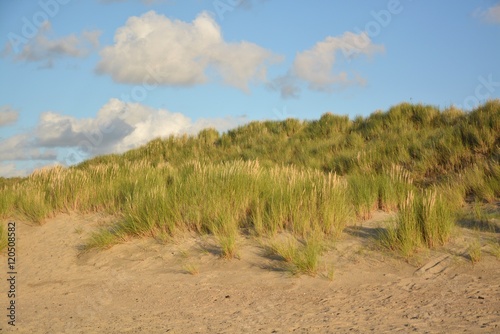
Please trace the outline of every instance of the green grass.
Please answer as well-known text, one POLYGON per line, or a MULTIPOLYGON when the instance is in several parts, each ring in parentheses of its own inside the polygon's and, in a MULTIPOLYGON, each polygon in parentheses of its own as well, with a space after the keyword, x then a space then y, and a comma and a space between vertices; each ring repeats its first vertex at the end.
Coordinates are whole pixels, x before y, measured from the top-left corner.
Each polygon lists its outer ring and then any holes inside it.
MULTIPOLYGON (((15 193, 11 191, 3 191, 1 196, 0 197, 0 219, 5 218, 14 211, 16 198, 15 193)), ((2 191, 2 188, 0 188, 0 191, 2 191)))
POLYGON ((419 248, 432 248, 443 245, 448 241, 451 236, 455 223, 455 218, 452 211, 452 207, 436 189, 429 189, 416 194, 410 190, 406 199, 401 205, 398 214, 395 226, 389 227, 387 231, 382 237, 382 243, 387 247, 401 252, 404 257, 411 257, 419 248))
POLYGON ((490 243, 491 254, 497 258, 499 261, 500 259, 500 241, 494 241, 490 243))
POLYGON ((487 209, 482 206, 480 202, 476 201, 473 204, 473 218, 474 224, 476 229, 489 232, 496 232, 500 230, 500 228, 495 222, 495 220, 500 219, 500 214, 493 212, 488 212, 487 209))
POLYGON ((422 243, 422 237, 419 229, 416 208, 414 204, 415 201, 413 192, 409 192, 405 201, 401 203, 395 224, 388 227, 386 232, 381 235, 381 241, 384 246, 393 250, 401 252, 404 257, 410 257, 414 252, 422 243))
POLYGON ((237 237, 239 233, 238 228, 238 223, 230 213, 231 212, 223 211, 216 220, 215 219, 211 228, 212 232, 215 236, 220 248, 221 253, 221 257, 225 259, 230 259, 238 257, 237 250, 237 237))
MULTIPOLYGON (((88 241, 87 247, 105 248, 124 240, 124 236, 137 237, 171 238, 186 231, 215 235, 224 257, 231 258, 237 255, 237 237, 241 229, 251 230, 256 235, 272 235, 286 230, 300 237, 317 230, 332 238, 338 237, 346 224, 352 219, 352 207, 346 194, 347 184, 345 179, 331 174, 303 168, 287 167, 265 168, 254 162, 235 161, 218 164, 189 162, 178 168, 151 166, 141 162, 139 167, 132 164, 125 170, 113 169, 114 184, 104 178, 100 173, 109 174, 109 169, 104 166, 94 169, 95 177, 102 180, 99 197, 106 198, 118 195, 114 201, 98 201, 104 210, 120 207, 119 214, 122 218, 110 228, 103 229, 94 233, 88 241), (117 192, 115 183, 125 186, 117 192), (141 169, 141 175, 136 173, 136 169, 141 169)), ((83 187, 75 187, 75 197, 81 199, 76 207, 86 211, 95 205, 89 193, 90 189, 83 187)), ((71 174, 70 169, 59 172, 71 174)))
POLYGON ((51 217, 53 213, 51 206, 47 201, 45 192, 33 189, 30 191, 24 191, 19 194, 16 201, 16 205, 18 212, 30 221, 41 224, 46 220, 44 219, 51 217))
POLYGON ((87 251, 93 249, 105 249, 109 248, 123 240, 125 240, 125 234, 119 230, 106 228, 101 228, 91 234, 84 246, 84 250, 87 251))
POLYGON ((477 238, 472 241, 469 245, 467 252, 467 254, 472 264, 476 264, 481 261, 483 255, 482 254, 482 246, 480 240, 477 238))
POLYGON ((324 249, 324 246, 321 237, 315 236, 310 236, 303 240, 298 240, 292 237, 288 237, 283 240, 276 240, 271 242, 267 247, 268 251, 272 254, 280 257, 284 260, 286 264, 284 268, 291 273, 295 275, 306 274, 312 276, 316 276, 321 255, 324 249))
POLYGON ((325 278, 330 281, 333 281, 335 277, 335 266, 332 264, 326 267, 326 273, 324 275, 325 278))
POLYGON ((475 200, 475 201, 465 206, 461 211, 460 217, 460 221, 461 225, 468 228, 478 232, 486 232, 495 233, 500 232, 500 226, 497 221, 500 221, 500 212, 496 208, 496 204, 485 203, 475 200))
POLYGON ((8 235, 7 231, 5 227, 1 222, 0 224, 0 253, 7 247, 8 243, 8 235))
POLYGON ((349 191, 357 216, 362 219, 368 219, 371 217, 371 213, 378 208, 379 193, 377 180, 374 175, 367 175, 355 174, 349 176, 349 191))
POLYGON ((238 255, 238 238, 243 231, 254 237, 274 237, 283 231, 304 242, 296 245, 298 250, 292 265, 300 272, 315 273, 314 259, 320 257, 317 245, 339 237, 347 224, 359 219, 368 219, 375 210, 398 212, 398 219, 385 235, 383 243, 389 248, 410 256, 421 248, 433 248, 447 243, 454 225, 454 213, 466 202, 494 202, 500 199, 500 100, 492 100, 467 113, 453 108, 441 111, 434 106, 404 103, 355 119, 327 113, 318 120, 305 121, 295 120, 253 122, 221 134, 213 129, 205 129, 195 136, 175 136, 154 140, 143 146, 120 155, 100 156, 69 168, 58 167, 40 170, 26 178, 0 179, 0 217, 7 218, 19 215, 30 221, 41 224, 47 219, 61 212, 106 213, 119 217, 114 225, 94 232, 87 241, 86 248, 106 248, 134 237, 150 237, 168 241, 187 231, 215 237, 223 257, 232 258, 238 255), (318 242, 309 239, 313 234, 318 242))
POLYGON ((186 264, 182 266, 182 267, 185 272, 194 276, 199 274, 200 270, 199 271, 199 266, 193 263, 186 263, 186 264))

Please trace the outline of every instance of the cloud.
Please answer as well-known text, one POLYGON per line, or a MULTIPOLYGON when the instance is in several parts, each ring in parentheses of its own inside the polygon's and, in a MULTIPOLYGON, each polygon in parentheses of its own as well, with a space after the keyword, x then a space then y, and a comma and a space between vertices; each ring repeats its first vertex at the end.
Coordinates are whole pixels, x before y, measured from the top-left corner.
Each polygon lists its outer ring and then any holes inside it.
POLYGON ((11 56, 15 61, 38 62, 43 62, 42 68, 52 67, 55 60, 59 58, 68 57, 74 57, 79 58, 87 56, 91 52, 99 47, 99 43, 100 31, 84 31, 80 37, 74 34, 56 39, 50 39, 49 36, 52 31, 50 22, 46 21, 40 28, 36 36, 26 42, 18 52, 14 52, 12 44, 8 43, 2 53, 3 56, 11 56))
POLYGON ((485 10, 481 8, 477 9, 474 13, 474 16, 480 19, 485 22, 493 24, 500 24, 500 3, 497 4, 485 10))
POLYGON ((335 88, 353 85, 364 85, 367 81, 358 75, 354 75, 344 71, 339 71, 334 68, 339 56, 350 61, 362 55, 370 57, 385 50, 383 45, 373 44, 371 40, 367 34, 363 32, 358 34, 350 32, 346 32, 342 36, 334 37, 330 36, 318 43, 313 48, 301 52, 296 55, 292 66, 286 75, 277 78, 267 85, 271 88, 281 92, 282 97, 297 97, 300 91, 300 87, 301 83, 306 84, 310 90, 329 92, 335 88))
POLYGON ((35 145, 32 137, 28 134, 19 134, 0 141, 0 162, 12 160, 12 161, 29 160, 55 160, 57 157, 57 153, 53 150, 46 150, 35 145))
POLYGON ((6 105, 4 106, 0 106, 0 127, 8 125, 14 123, 18 120, 19 114, 17 111, 13 110, 10 106, 6 105))
POLYGON ((18 170, 15 163, 0 163, 0 177, 7 177, 5 178, 13 177, 19 177, 26 176, 26 172, 21 170, 18 170))
POLYGON ((188 86, 205 83, 213 79, 221 78, 225 84, 247 91, 250 82, 265 82, 268 65, 281 59, 269 51, 255 44, 244 41, 237 43, 229 43, 224 41, 220 28, 211 16, 206 13, 202 13, 191 23, 170 19, 153 11, 149 11, 141 16, 129 18, 124 26, 117 30, 114 37, 115 44, 104 48, 100 53, 102 59, 97 66, 97 72, 103 74, 109 74, 115 82, 136 84, 142 82, 153 73, 158 84, 176 86, 188 86))
POLYGON ((346 72, 333 73, 333 68, 338 53, 342 53, 345 58, 352 59, 362 54, 370 56, 378 52, 384 52, 383 46, 373 44, 366 33, 357 34, 348 32, 339 37, 328 37, 323 41, 316 44, 312 49, 301 52, 296 57, 293 66, 292 71, 298 78, 307 82, 312 90, 329 90, 332 85, 337 84, 349 84, 350 80, 346 72))
POLYGON ((110 99, 98 112, 95 118, 80 119, 70 116, 47 111, 41 115, 38 123, 34 129, 28 133, 19 134, 0 141, 0 164, 4 165, 0 172, 0 176, 7 176, 12 170, 12 163, 35 161, 40 161, 42 165, 54 164, 58 159, 63 164, 72 164, 97 155, 116 153, 122 153, 128 150, 136 148, 156 138, 187 134, 194 135, 203 129, 211 127, 221 131, 225 131, 243 124, 247 121, 246 117, 207 118, 194 121, 185 115, 163 109, 152 108, 138 103, 126 102, 116 99, 110 99))
POLYGON ((300 83, 299 79, 294 75, 289 72, 287 74, 278 77, 268 83, 268 88, 275 91, 280 91, 281 97, 284 98, 299 98, 301 90, 300 83))
POLYGON ((176 134, 190 126, 190 119, 179 113, 173 113, 163 109, 158 110, 136 103, 128 103, 112 98, 107 104, 102 107, 94 119, 79 119, 69 116, 48 112, 42 114, 36 130, 36 137, 38 145, 45 147, 76 147, 91 155, 109 153, 120 153, 132 148, 139 146, 154 138, 172 134, 176 134))
POLYGON ((162 109, 156 109, 137 103, 124 102, 117 99, 112 99, 101 108, 94 119, 79 119, 50 112, 43 113, 36 130, 36 141, 38 146, 48 148, 64 147, 76 149, 80 153, 84 153, 89 156, 112 153, 121 153, 142 145, 155 138, 183 134, 194 134, 207 127, 213 127, 221 131, 229 129, 241 124, 246 119, 240 118, 210 119, 201 119, 195 122, 181 113, 177 113, 162 109))

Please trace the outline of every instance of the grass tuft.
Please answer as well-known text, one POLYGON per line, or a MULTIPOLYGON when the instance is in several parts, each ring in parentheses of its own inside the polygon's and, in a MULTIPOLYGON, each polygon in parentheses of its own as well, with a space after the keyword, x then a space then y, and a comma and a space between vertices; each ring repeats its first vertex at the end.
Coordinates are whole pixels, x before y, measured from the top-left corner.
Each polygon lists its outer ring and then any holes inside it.
POLYGON ((274 241, 269 244, 268 249, 270 253, 281 257, 287 264, 284 268, 294 275, 306 274, 314 277, 317 274, 319 261, 324 248, 322 240, 317 236, 311 236, 303 240, 299 241, 292 237, 288 237, 283 240, 274 241))
POLYGON ((199 274, 199 266, 195 264, 191 263, 185 263, 187 264, 183 265, 183 269, 185 272, 194 276, 199 274))
POLYGON ((0 223, 0 253, 7 247, 8 243, 8 234, 6 229, 2 223, 0 223))
POLYGON ((494 256, 499 260, 500 260, 500 242, 498 241, 495 242, 495 241, 490 243, 491 253, 494 256))
POLYGON ((474 239, 469 245, 467 252, 467 254, 472 264, 475 264, 481 261, 482 257, 482 247, 481 243, 479 239, 474 239))
POLYGON ((103 228, 92 233, 85 243, 84 250, 99 249, 101 250, 110 248, 114 245, 120 243, 124 239, 125 235, 122 231, 113 230, 108 228, 103 228))
POLYGON ((385 234, 382 235, 382 244, 391 249, 400 251, 405 258, 411 257, 419 248, 432 248, 443 245, 448 241, 451 236, 454 225, 454 218, 449 205, 445 199, 434 189, 430 190, 426 190, 416 195, 410 190, 405 201, 401 203, 396 222, 394 226, 389 227, 385 234))

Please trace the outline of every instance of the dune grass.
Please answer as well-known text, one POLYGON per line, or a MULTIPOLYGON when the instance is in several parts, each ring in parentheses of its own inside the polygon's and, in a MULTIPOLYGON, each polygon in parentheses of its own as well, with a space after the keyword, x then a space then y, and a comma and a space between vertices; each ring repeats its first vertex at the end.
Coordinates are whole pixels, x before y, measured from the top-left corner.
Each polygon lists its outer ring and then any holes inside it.
POLYGON ((189 262, 182 266, 183 270, 188 274, 195 276, 199 274, 200 272, 199 265, 189 262))
POLYGON ((455 223, 455 219, 453 211, 453 204, 448 201, 434 189, 427 189, 416 194, 412 191, 409 192, 405 201, 401 203, 398 213, 395 225, 388 228, 386 232, 382 235, 382 243, 391 249, 401 252, 405 257, 409 257, 420 248, 432 248, 443 245, 448 241, 451 236, 455 223))
MULTIPOLYGON (((242 229, 248 229, 256 235, 273 235, 285 229, 301 237, 313 230, 319 230, 326 235, 337 237, 351 218, 352 209, 345 195, 347 185, 333 175, 310 170, 287 167, 270 169, 260 167, 258 162, 235 161, 222 164, 203 164, 192 162, 176 170, 171 169, 167 171, 151 167, 144 178, 136 178, 134 192, 127 197, 122 205, 123 220, 116 224, 113 229, 105 228, 100 232, 102 237, 94 235, 91 243, 105 247, 105 243, 113 244, 125 235, 134 236, 155 236, 159 233, 167 233, 172 237, 179 232, 190 231, 205 234, 213 234, 219 242, 223 257, 231 258, 236 255, 237 237, 242 229)), ((133 175, 128 175, 129 182, 133 182, 133 175)))
POLYGON ((271 241, 266 248, 271 255, 276 255, 282 258, 285 262, 284 270, 285 269, 294 275, 306 274, 312 276, 316 276, 318 269, 320 258, 324 249, 324 243, 323 238, 317 235, 311 235, 303 239, 299 239, 289 236, 282 239, 271 241))
POLYGON ((497 260, 500 260, 500 241, 492 241, 494 242, 490 242, 490 244, 491 254, 497 258, 497 260))
POLYGON ((384 112, 378 111, 367 117, 349 118, 328 113, 313 121, 296 120, 253 122, 222 134, 212 129, 205 129, 196 136, 180 136, 154 140, 144 146, 119 155, 100 156, 69 168, 58 167, 40 170, 25 178, 0 180, 0 217, 20 215, 30 221, 42 224, 45 220, 61 212, 108 213, 118 217, 116 223, 96 231, 89 237, 86 248, 106 248, 134 237, 150 237, 168 239, 187 231, 216 236, 223 258, 238 256, 238 236, 243 232, 256 237, 273 237, 282 232, 290 233, 295 239, 305 241, 296 245, 300 252, 291 263, 301 272, 315 273, 314 258, 320 253, 314 241, 308 240, 312 234, 318 241, 338 238, 346 225, 356 220, 369 218, 374 210, 399 212, 396 225, 385 234, 384 243, 390 248, 409 256, 419 249, 436 247, 447 242, 454 224, 454 212, 466 201, 494 202, 500 198, 500 100, 492 100, 468 113, 452 107, 442 111, 432 106, 401 103, 384 112))
POLYGON ((8 243, 8 235, 7 231, 5 227, 1 222, 0 224, 0 253, 7 247, 8 243))
POLYGON ((481 261, 481 260, 483 256, 482 251, 482 247, 481 242, 479 238, 477 238, 470 242, 467 250, 467 254, 472 264, 476 264, 481 261))

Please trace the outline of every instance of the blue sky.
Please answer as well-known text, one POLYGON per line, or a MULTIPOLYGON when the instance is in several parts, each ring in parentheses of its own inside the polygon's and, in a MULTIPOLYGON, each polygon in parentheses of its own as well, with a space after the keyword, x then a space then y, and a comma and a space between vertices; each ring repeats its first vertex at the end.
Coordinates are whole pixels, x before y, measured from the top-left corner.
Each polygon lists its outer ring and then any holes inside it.
POLYGON ((156 137, 181 134, 195 134, 204 127, 214 127, 222 131, 256 120, 278 120, 287 118, 316 119, 326 112, 351 116, 366 115, 405 101, 435 105, 444 108, 454 105, 469 110, 486 100, 500 97, 500 1, 404 0, 364 1, 300 0, 42 0, 38 1, 1 1, 0 7, 0 176, 27 175, 36 168, 56 164, 70 165, 99 154, 119 153, 144 144, 156 137))

